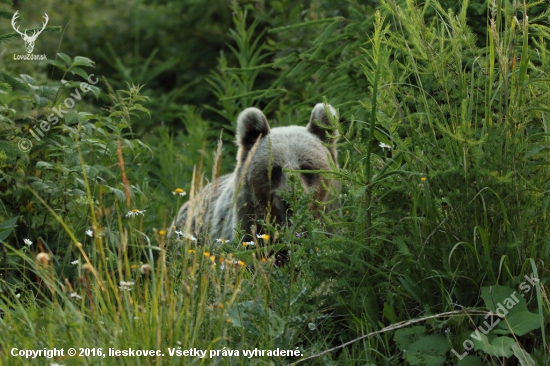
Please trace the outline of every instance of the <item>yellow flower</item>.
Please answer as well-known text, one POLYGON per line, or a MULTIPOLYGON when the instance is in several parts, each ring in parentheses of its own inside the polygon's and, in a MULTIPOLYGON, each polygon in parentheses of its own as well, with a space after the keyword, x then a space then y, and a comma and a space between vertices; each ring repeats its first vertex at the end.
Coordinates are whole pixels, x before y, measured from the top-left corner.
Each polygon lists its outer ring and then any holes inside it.
POLYGON ((345 213, 347 215, 351 212, 348 210, 346 210, 345 213))
POLYGON ((424 182, 428 179, 426 177, 422 177, 421 180, 423 182, 424 182))
POLYGON ((195 252, 195 250, 191 249, 189 249, 188 252, 190 254, 194 254, 195 252))
POLYGON ((158 232, 160 236, 165 236, 166 235, 166 231, 164 230, 159 230, 159 232, 158 232))
POLYGON ((257 234, 257 236, 256 234, 257 238, 261 238, 265 240, 269 240, 270 236, 267 234, 257 234))
POLYGON ((241 267, 245 265, 246 264, 242 261, 240 260, 236 263, 239 263, 237 264, 241 266, 241 267))
POLYGON ((216 256, 212 255, 208 258, 213 262, 215 261, 215 257, 216 256))
POLYGON ((215 242, 223 244, 224 243, 228 240, 220 238, 215 240, 217 241, 215 242))
POLYGON ((185 196, 186 194, 186 193, 183 189, 179 188, 176 188, 176 189, 172 192, 174 196, 175 195, 177 194, 181 196, 185 196))
POLYGON ((222 263, 226 260, 225 259, 224 257, 220 257, 219 260, 220 263, 222 263))
POLYGON ((210 257, 210 252, 204 252, 203 255, 208 258, 210 257))
POLYGON ((223 303, 219 303, 218 306, 220 309, 223 309, 224 307, 223 303))
POLYGON ((228 317, 226 320, 227 323, 230 323, 231 321, 230 317, 229 319, 228 317))
POLYGON ((268 262, 267 261, 267 260, 264 256, 262 259, 261 257, 261 262, 264 263, 268 262))

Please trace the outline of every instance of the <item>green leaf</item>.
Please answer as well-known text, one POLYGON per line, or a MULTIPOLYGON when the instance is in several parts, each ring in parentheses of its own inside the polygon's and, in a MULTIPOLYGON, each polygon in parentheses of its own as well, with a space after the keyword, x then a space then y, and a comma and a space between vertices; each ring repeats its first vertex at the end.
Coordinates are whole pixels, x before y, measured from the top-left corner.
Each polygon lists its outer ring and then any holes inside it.
POLYGON ((50 64, 64 71, 67 71, 67 69, 65 65, 61 62, 56 60, 45 60, 44 63, 50 64))
POLYGON ((36 168, 39 169, 51 169, 55 166, 52 164, 47 162, 41 161, 40 161, 36 163, 36 168))
POLYGON ((67 55, 63 53, 58 53, 57 55, 65 62, 67 66, 71 66, 72 62, 71 58, 67 55))
POLYGON ((100 91, 100 89, 99 88, 88 84, 87 88, 95 95, 96 99, 98 98, 100 91))
POLYGON ((529 353, 528 353, 517 344, 515 344, 511 346, 514 353, 514 354, 519 361, 522 366, 535 366, 535 362, 529 353))
POLYGON ((481 366, 482 364, 481 360, 476 356, 472 355, 468 355, 462 359, 457 363, 457 366, 481 366))
POLYGON ((88 79, 88 74, 82 69, 78 67, 71 66, 71 67, 67 70, 73 74, 76 74, 80 76, 86 80, 88 79))
POLYGON ((446 338, 440 335, 427 335, 411 345, 408 349, 404 350, 404 354, 407 361, 412 365, 442 366, 446 360, 445 353, 450 350, 450 345, 446 338))
POLYGON ((88 58, 81 56, 76 56, 71 64, 71 67, 76 66, 82 66, 95 67, 95 62, 88 58))
POLYGON ((394 336, 394 340, 398 346, 401 351, 408 349, 410 345, 417 341, 423 337, 427 334, 425 326, 412 326, 414 327, 400 329, 396 331, 394 336))
POLYGON ((25 74, 21 74, 20 76, 23 81, 32 86, 34 86, 36 85, 36 81, 30 76, 25 74))
POLYGON ((524 311, 518 312, 508 316, 498 324, 498 327, 505 329, 509 331, 517 336, 521 336, 526 334, 536 329, 540 328, 541 324, 540 323, 539 315, 526 310, 524 311))
POLYGON ((486 308, 501 315, 506 315, 521 311, 527 310, 525 299, 524 299, 515 291, 509 287, 496 285, 498 286, 482 287, 481 296, 485 303, 486 308), (516 304, 515 298, 519 302, 516 304))
MULTIPOLYGON (((506 316, 498 323, 497 327, 513 334, 520 336, 540 327, 540 322, 538 314, 532 313, 528 311, 526 301, 521 294, 505 286, 493 286, 489 287, 482 287, 481 294, 487 308, 491 311, 500 315, 506 316)), ((499 334, 506 333, 500 330, 499 334)))
POLYGON ((4 241, 10 234, 13 229, 16 225, 15 225, 19 217, 20 216, 16 216, 0 224, 0 241, 4 241))
POLYGON ((392 323, 396 323, 397 321, 398 320, 394 310, 388 303, 384 302, 383 311, 383 316, 387 319, 392 323))
POLYGON ((492 356, 499 357, 504 357, 509 358, 513 354, 512 347, 515 343, 514 339, 507 337, 495 337, 490 343, 487 336, 479 332, 479 340, 474 338, 472 341, 474 344, 475 350, 481 350, 488 354, 492 356))

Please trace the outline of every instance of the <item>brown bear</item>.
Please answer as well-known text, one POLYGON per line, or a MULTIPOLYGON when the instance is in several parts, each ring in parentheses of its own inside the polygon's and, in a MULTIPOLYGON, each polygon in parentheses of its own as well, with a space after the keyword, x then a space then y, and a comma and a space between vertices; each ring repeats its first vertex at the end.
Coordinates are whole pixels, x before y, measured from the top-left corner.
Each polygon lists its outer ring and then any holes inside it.
MULTIPOLYGON (((220 239, 231 240, 235 238, 235 229, 239 226, 247 235, 253 235, 256 230, 257 220, 270 217, 273 223, 281 225, 286 224, 290 215, 288 203, 280 196, 281 191, 290 189, 287 174, 283 169, 294 170, 331 170, 331 163, 338 168, 336 144, 338 133, 326 112, 336 115, 334 107, 319 103, 313 109, 307 127, 297 126, 279 127, 271 129, 264 114, 258 108, 248 108, 239 114, 237 125, 237 141, 238 149, 237 164, 233 173, 225 175, 214 180, 182 207, 170 230, 203 237, 209 235, 210 239, 220 239)), ((300 185, 307 191, 313 189, 312 211, 321 209, 315 202, 322 202, 329 199, 326 187, 337 184, 317 173, 299 174, 300 185)))

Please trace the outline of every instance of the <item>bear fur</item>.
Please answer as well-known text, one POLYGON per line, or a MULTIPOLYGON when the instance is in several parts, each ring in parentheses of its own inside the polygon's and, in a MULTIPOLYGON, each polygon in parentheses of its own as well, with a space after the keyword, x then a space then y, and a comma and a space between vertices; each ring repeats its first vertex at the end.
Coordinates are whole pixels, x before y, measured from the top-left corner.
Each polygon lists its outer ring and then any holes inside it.
MULTIPOLYGON (((257 220, 267 218, 268 210, 273 223, 281 225, 286 224, 291 213, 288 204, 277 194, 284 190, 290 190, 287 180, 287 173, 282 169, 299 170, 331 170, 331 163, 338 168, 337 151, 334 145, 338 137, 338 133, 326 113, 327 109, 334 117, 336 113, 332 106, 319 103, 313 108, 310 120, 306 127, 296 125, 271 129, 264 114, 258 108, 247 108, 239 115, 237 123, 237 142, 238 147, 237 164, 234 172, 215 179, 181 208, 171 228, 203 237, 209 234, 211 239, 222 239, 231 240, 235 238, 235 228, 240 227, 248 235, 255 235, 257 220)), ((313 201, 310 209, 317 211, 324 205, 315 204, 329 199, 326 187, 337 184, 318 174, 299 174, 300 185, 307 191, 313 189, 313 201)))

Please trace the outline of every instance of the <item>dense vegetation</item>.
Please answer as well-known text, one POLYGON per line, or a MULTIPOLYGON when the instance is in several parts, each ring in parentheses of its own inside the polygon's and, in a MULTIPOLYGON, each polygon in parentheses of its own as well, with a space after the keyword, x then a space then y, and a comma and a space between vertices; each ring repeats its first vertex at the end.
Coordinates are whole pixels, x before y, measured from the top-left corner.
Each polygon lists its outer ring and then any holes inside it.
POLYGON ((550 160, 550 88, 549 13, 543 0, 519 3, 497 0, 471 2, 359 1, 144 1, 130 2, 82 1, 60 5, 52 0, 37 6, 24 2, 0 4, 0 43, 3 49, 0 88, 0 364, 44 364, 44 357, 32 360, 12 356, 11 349, 90 348, 82 357, 55 357, 57 364, 264 364, 467 365, 541 365, 550 362, 547 335, 550 305, 547 289, 550 254, 550 160), (267 227, 276 244, 266 246, 262 238, 248 245, 212 238, 201 246, 189 235, 168 239, 165 234, 179 206, 214 174, 232 171, 235 157, 234 134, 236 115, 249 105, 262 108, 273 126, 306 123, 313 104, 324 101, 338 108, 340 170, 329 173, 342 184, 337 196, 339 209, 316 221, 308 210, 308 196, 298 192, 288 198, 294 208, 293 227, 267 227), (48 61, 14 61, 12 55, 25 53, 21 39, 9 26, 15 9, 28 18, 19 22, 30 24, 48 12, 51 26, 38 38, 34 53, 48 55, 48 61), (164 356, 99 356, 110 349, 163 350, 164 356), (206 350, 206 357, 169 355, 176 349, 206 350), (278 349, 294 353, 246 356, 243 351, 278 349), (287 263, 275 266, 274 252, 284 253, 287 263))

